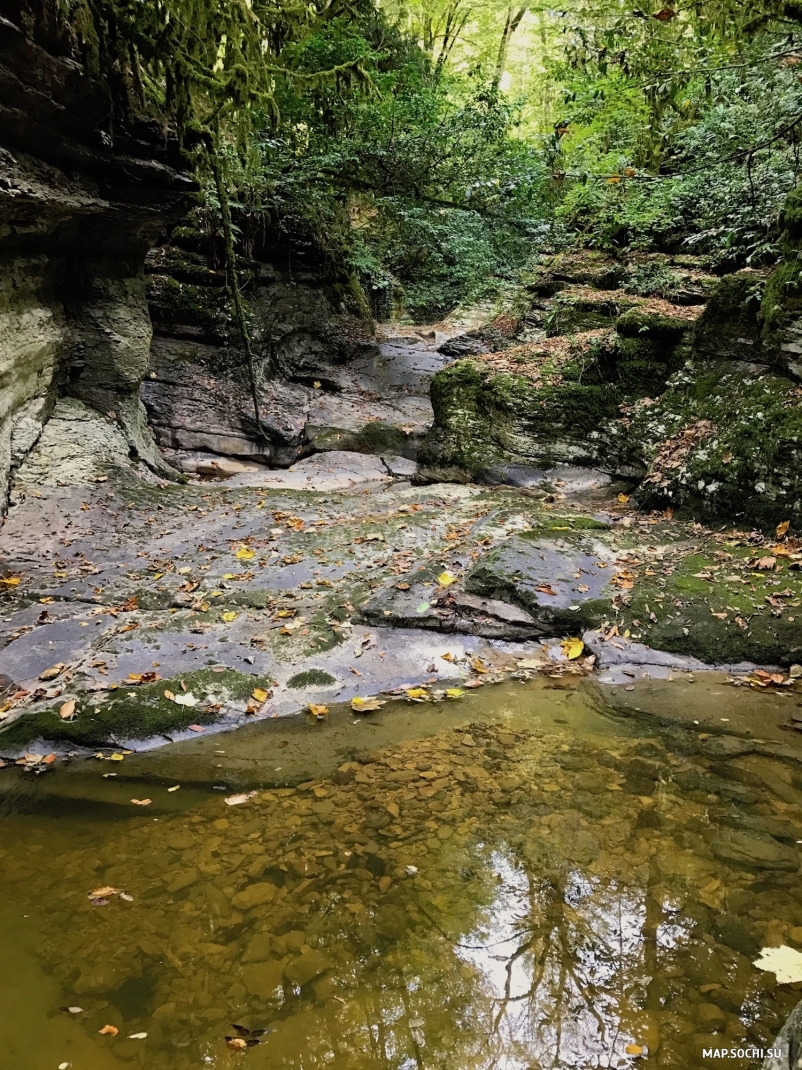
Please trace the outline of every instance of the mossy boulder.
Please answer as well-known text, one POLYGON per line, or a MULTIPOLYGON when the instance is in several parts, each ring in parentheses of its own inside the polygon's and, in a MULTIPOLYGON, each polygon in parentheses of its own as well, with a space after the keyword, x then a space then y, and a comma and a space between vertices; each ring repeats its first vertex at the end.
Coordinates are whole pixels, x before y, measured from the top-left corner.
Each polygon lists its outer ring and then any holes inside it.
POLYGON ((691 326, 687 318, 653 311, 643 307, 634 307, 627 310, 618 317, 615 323, 616 330, 620 335, 631 338, 647 337, 651 339, 662 339, 677 341, 683 337, 691 326))
POLYGON ((784 520, 802 521, 802 390, 788 379, 758 366, 726 361, 705 364, 690 362, 670 380, 667 390, 656 403, 640 404, 627 432, 631 441, 637 443, 649 471, 637 497, 646 506, 669 504, 701 519, 725 519, 769 528, 784 520))
POLYGON ((468 592, 513 604, 527 611, 546 634, 557 635, 576 635, 599 624, 610 612, 610 571, 599 565, 599 554, 607 555, 607 546, 593 539, 590 530, 582 531, 570 524, 548 525, 505 539, 468 573, 464 586, 468 592))
POLYGON ((665 339, 652 337, 646 334, 634 337, 620 337, 618 341, 618 358, 616 364, 617 380, 623 395, 636 397, 653 396, 662 391, 671 375, 681 367, 687 357, 687 348, 682 345, 666 344, 665 339))
POLYGON ((402 456, 414 460, 417 450, 420 435, 380 421, 371 421, 358 430, 319 425, 307 424, 305 428, 306 444, 316 452, 345 451, 377 455, 384 454, 402 456))
POLYGON ((546 337, 575 334, 590 330, 612 326, 620 312, 620 304, 616 301, 601 295, 597 297, 579 296, 567 291, 559 294, 554 300, 549 313, 545 320, 546 337))
POLYGON ((760 310, 762 344, 768 358, 788 370, 797 378, 802 378, 802 187, 798 186, 786 197, 780 221, 783 231, 780 242, 783 259, 770 275, 766 283, 760 310))
POLYGON ((520 354, 522 375, 496 371, 492 360, 457 361, 435 375, 430 388, 435 422, 419 450, 418 459, 426 474, 436 469, 440 475, 448 469, 458 469, 479 480, 484 472, 508 465, 548 468, 562 464, 587 465, 627 476, 642 470, 631 441, 618 422, 620 404, 628 397, 657 396, 687 356, 688 323, 682 320, 682 331, 668 336, 647 331, 634 337, 606 334, 552 358, 537 352, 520 354))
POLYGON ((695 351, 709 358, 755 360, 761 359, 763 344, 761 337, 761 303, 766 282, 766 273, 748 269, 722 277, 710 295, 706 307, 697 321, 694 331, 694 345, 695 351))
POLYGON ((589 250, 581 249, 563 252, 551 258, 542 268, 554 279, 571 283, 586 285, 602 290, 616 290, 625 274, 625 266, 598 250, 589 250))
POLYGON ((417 458, 423 467, 456 467, 479 479, 486 468, 502 464, 512 464, 546 468, 561 464, 594 464, 605 451, 605 429, 617 415, 618 393, 614 385, 602 383, 563 382, 557 385, 538 386, 528 378, 511 374, 495 374, 489 365, 471 361, 458 361, 437 373, 432 380, 431 395, 435 416, 434 425, 421 446, 417 458))

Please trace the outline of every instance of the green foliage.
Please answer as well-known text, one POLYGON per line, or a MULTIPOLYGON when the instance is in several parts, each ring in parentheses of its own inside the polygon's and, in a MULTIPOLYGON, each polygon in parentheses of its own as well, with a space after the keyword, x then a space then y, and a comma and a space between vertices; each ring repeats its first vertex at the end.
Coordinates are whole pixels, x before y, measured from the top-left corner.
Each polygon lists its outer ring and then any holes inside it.
POLYGON ((641 296, 656 296, 669 300, 674 297, 682 282, 681 276, 666 265, 658 261, 650 260, 633 268, 621 287, 627 292, 641 296))
MULTIPOLYGON (((588 236, 589 243, 604 248, 628 246, 709 254, 713 262, 731 265, 765 262, 775 256, 779 213, 786 195, 795 185, 799 171, 798 147, 793 129, 771 141, 774 132, 785 130, 802 112, 802 92, 796 68, 760 64, 737 71, 723 71, 690 80, 683 88, 683 100, 665 117, 657 132, 645 120, 647 101, 629 89, 622 93, 620 72, 594 86, 591 101, 576 94, 567 113, 569 126, 561 156, 570 179, 559 213, 571 229, 588 236), (654 151, 654 139, 659 133, 660 151, 656 169, 643 166, 654 151), (761 141, 772 142, 750 155, 750 150, 761 141)), ((766 52, 770 43, 763 38, 752 46, 754 54, 766 52)))
MULTIPOLYGON (((70 17, 89 63, 109 74, 117 121, 143 109, 175 128, 195 157, 209 226, 225 236, 228 261, 236 249, 247 255, 268 227, 314 246, 353 289, 359 279, 378 314, 404 311, 415 319, 434 319, 515 279, 535 254, 573 241, 608 251, 630 248, 702 254, 713 268, 768 263, 777 258, 780 209, 799 174, 798 139, 802 137, 801 4, 793 0, 714 0, 651 11, 616 0, 568 0, 558 7, 517 7, 495 0, 410 0, 408 7, 365 0, 316 0, 300 6, 287 0, 69 0, 70 17), (518 101, 504 95, 505 73, 510 66, 526 91, 518 101)), ((632 293, 672 296, 675 279, 634 273, 626 284, 632 293)), ((247 345, 247 329, 234 284, 235 317, 247 345)))
MULTIPOLYGON (((384 28, 382 55, 366 37, 361 47, 354 37, 354 26, 339 22, 310 38, 296 56, 311 50, 331 63, 358 49, 370 70, 375 92, 354 92, 344 97, 324 89, 313 94, 285 94, 280 105, 292 122, 278 134, 262 132, 247 166, 229 168, 237 187, 240 226, 246 231, 269 213, 274 226, 307 239, 358 275, 379 313, 401 304, 416 319, 438 318, 461 301, 476 298, 506 277, 510 277, 531 252, 538 235, 547 229, 551 207, 545 191, 551 180, 542 156, 531 146, 513 138, 517 111, 479 80, 470 90, 445 77, 433 78, 426 59, 407 39, 384 28)), ((362 31, 377 36, 381 25, 369 24, 362 31)))

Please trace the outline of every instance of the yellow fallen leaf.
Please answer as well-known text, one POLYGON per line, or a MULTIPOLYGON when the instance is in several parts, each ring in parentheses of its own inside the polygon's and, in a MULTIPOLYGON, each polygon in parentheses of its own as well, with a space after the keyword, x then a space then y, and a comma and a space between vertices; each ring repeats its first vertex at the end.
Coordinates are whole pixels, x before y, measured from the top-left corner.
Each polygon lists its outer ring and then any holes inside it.
POLYGON ((117 1027, 110 1024, 106 1024, 98 1031, 100 1035, 105 1035, 116 1036, 119 1031, 117 1027))
POLYGON ((462 698, 465 692, 462 689, 458 688, 447 688, 445 692, 447 697, 451 699, 457 699, 462 698))
POLYGON ((227 611, 221 614, 221 620, 224 622, 229 623, 233 621, 237 618, 238 614, 233 611, 227 611))
POLYGON ((175 694, 171 690, 165 689, 163 693, 165 698, 166 698, 170 701, 175 701, 175 694))
POLYGON ((64 703, 61 707, 59 712, 61 719, 68 720, 72 719, 75 713, 76 703, 74 699, 71 699, 64 703))
POLYGON ((109 756, 109 760, 116 761, 114 762, 119 762, 124 760, 124 755, 119 752, 114 752, 109 756))
POLYGON ((58 663, 39 673, 39 679, 45 681, 57 678, 64 668, 64 663, 58 663))
POLYGON ((622 504, 628 503, 630 499, 630 496, 623 493, 619 493, 617 497, 618 502, 622 504))
POLYGON ((776 979, 779 984, 794 983, 802 980, 802 953, 786 945, 774 948, 766 947, 761 949, 759 958, 753 963, 758 969, 775 973, 776 979))
POLYGON ((456 660, 455 656, 449 652, 440 655, 441 659, 451 663, 454 663, 456 660))
POLYGON ((486 674, 489 670, 479 657, 475 657, 470 661, 470 665, 474 672, 481 674, 486 674))
POLYGON ((373 696, 367 697, 356 696, 351 701, 351 708, 356 712, 368 712, 380 709, 386 702, 373 696))
POLYGON ((241 560, 249 560, 255 558, 255 552, 246 546, 242 546, 235 552, 235 557, 241 560))
POLYGON ((261 703, 265 702, 270 696, 270 692, 262 688, 257 687, 253 689, 252 693, 252 697, 261 703))
POLYGON ((628 1044, 625 1048, 626 1054, 633 1055, 642 1055, 644 1051, 643 1047, 639 1045, 635 1044, 628 1044))
POLYGON ((776 533, 777 537, 781 537, 786 534, 790 526, 790 521, 786 520, 778 525, 776 529, 776 533))
POLYGON ((308 710, 318 718, 326 716, 329 712, 328 705, 322 704, 308 703, 308 710))
POLYGON ((405 692, 408 699, 414 701, 426 701, 429 697, 427 690, 421 686, 416 688, 407 688, 405 692))
POLYGON ((568 660, 573 660, 581 656, 584 650, 584 644, 582 640, 578 638, 570 638, 561 642, 561 648, 568 660))
POLYGON ((97 898, 105 898, 111 895, 119 895, 122 889, 111 886, 104 886, 95 889, 88 894, 88 898, 92 899, 97 898))
POLYGON ((12 576, 8 576, 6 577, 0 577, 0 588, 5 587, 11 587, 19 585, 20 581, 20 577, 12 576))
POLYGON ((445 587, 449 586, 456 581, 456 577, 450 571, 443 571, 437 578, 438 584, 445 587))
POLYGON ((193 707, 197 705, 199 701, 195 696, 188 692, 188 693, 176 695, 173 700, 177 704, 189 707, 193 707))

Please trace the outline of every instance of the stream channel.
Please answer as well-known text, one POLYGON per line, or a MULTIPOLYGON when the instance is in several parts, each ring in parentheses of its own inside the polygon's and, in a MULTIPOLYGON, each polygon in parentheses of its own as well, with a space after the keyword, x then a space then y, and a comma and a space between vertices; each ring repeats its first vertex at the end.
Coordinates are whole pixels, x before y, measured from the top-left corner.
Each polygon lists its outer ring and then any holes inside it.
MULTIPOLYGON (((391 701, 371 718, 357 717, 342 703, 321 723, 311 715, 262 721, 241 729, 129 755, 123 765, 84 757, 41 777, 10 769, 2 779, 0 940, 8 968, 0 973, 2 1065, 26 1070, 227 1067, 348 1070, 430 1068, 750 1067, 759 1059, 704 1057, 704 1050, 767 1046, 798 999, 800 984, 783 985, 751 964, 763 944, 802 943, 802 894, 798 874, 802 821, 802 782, 790 764, 675 725, 623 716, 611 692, 587 677, 503 681, 438 705, 391 701)), ((785 696, 736 693, 721 674, 676 673, 673 680, 652 682, 653 703, 679 704, 692 721, 729 712, 736 698, 767 717, 785 696)))
MULTIPOLYGON (((756 1068, 802 991, 753 965, 762 948, 802 948, 802 756, 796 608, 802 597, 796 542, 779 545, 635 510, 608 480, 581 470, 528 474, 523 486, 419 485, 411 459, 335 449, 313 453, 285 471, 234 463, 225 482, 198 478, 222 471, 219 458, 183 457, 191 481, 183 486, 91 458, 56 428, 20 469, 0 542, 3 585, 0 673, 0 947, 0 1070, 229 1070, 590 1070, 597 1067, 756 1068)), ((386 345, 361 378, 322 401, 338 410, 318 419, 356 433, 366 397, 416 428, 425 426, 435 341, 386 345)))

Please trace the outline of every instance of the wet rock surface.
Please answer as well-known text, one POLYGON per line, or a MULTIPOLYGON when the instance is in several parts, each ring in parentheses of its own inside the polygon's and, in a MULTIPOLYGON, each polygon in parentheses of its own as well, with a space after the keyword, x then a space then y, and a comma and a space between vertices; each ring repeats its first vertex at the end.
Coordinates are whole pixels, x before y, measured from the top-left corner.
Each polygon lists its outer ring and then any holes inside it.
MULTIPOLYGON (((604 490, 579 481, 573 498, 567 480, 555 480, 550 491, 441 484, 411 487, 408 460, 335 450, 313 455, 283 470, 196 455, 194 482, 183 487, 142 480, 98 451, 92 463, 68 450, 69 437, 44 437, 20 472, 0 544, 6 562, 2 598, 0 669, 9 680, 0 707, 2 752, 17 755, 37 738, 64 746, 176 739, 200 730, 298 711, 304 704, 369 695, 407 685, 479 681, 473 658, 490 672, 539 671, 567 657, 554 637, 577 640, 576 654, 594 655, 600 682, 624 687, 717 663, 734 667, 736 684, 780 690, 792 702, 796 684, 785 675, 753 677, 746 661, 788 667, 801 657, 795 611, 801 595, 796 543, 789 537, 773 549, 769 568, 756 567, 765 551, 739 533, 708 533, 665 516, 640 517, 604 490), (73 700, 77 708, 65 718, 59 710, 73 700)), ((100 437, 115 434, 114 425, 80 409, 100 437)))

